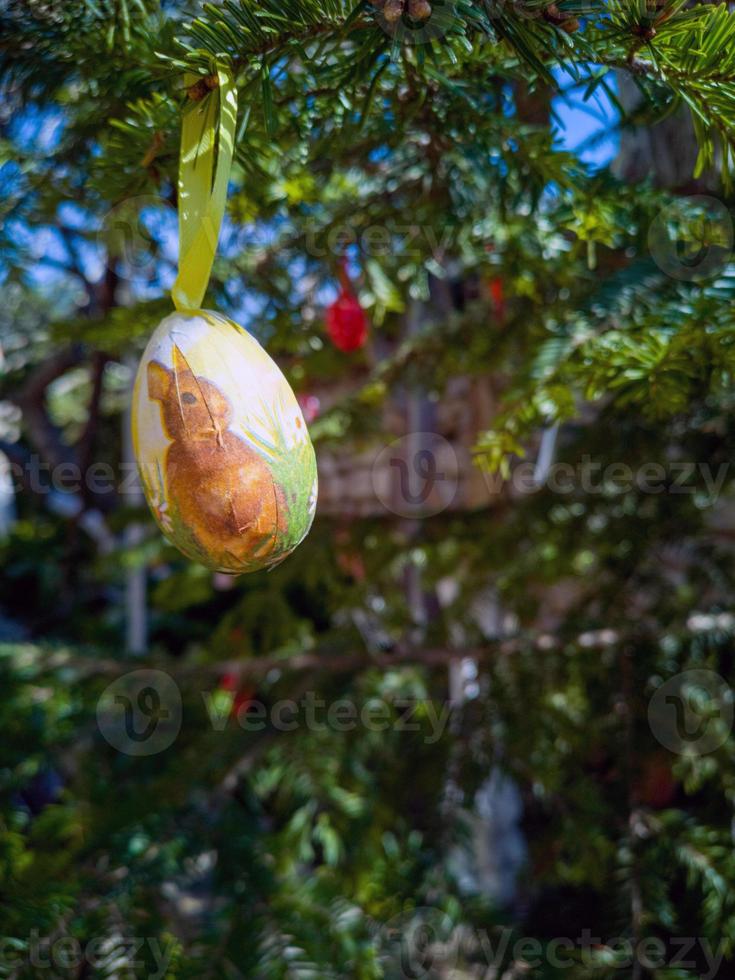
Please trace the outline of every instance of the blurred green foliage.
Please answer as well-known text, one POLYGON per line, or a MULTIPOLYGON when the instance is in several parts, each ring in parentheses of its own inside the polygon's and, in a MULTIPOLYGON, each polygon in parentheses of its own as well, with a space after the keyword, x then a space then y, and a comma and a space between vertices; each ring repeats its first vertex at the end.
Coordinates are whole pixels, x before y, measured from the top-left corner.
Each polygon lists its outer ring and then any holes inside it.
POLYGON ((732 677, 733 267, 728 236, 735 22, 725 6, 673 3, 439 3, 432 30, 405 16, 393 37, 377 3, 156 3, 151 0, 88 0, 72 5, 11 1, 0 11, 2 347, 0 446, 21 469, 40 462, 39 486, 17 493, 18 519, 0 541, 0 928, 0 974, 14 977, 369 978, 519 976, 695 976, 706 972, 705 942, 732 961, 735 924, 732 896, 733 733, 708 754, 669 752, 648 721, 650 699, 661 683, 692 667, 732 677), (556 459, 573 474, 567 485, 517 493, 506 484, 488 508, 444 512, 417 525, 392 517, 318 516, 308 540, 276 570, 223 584, 162 541, 141 505, 122 491, 123 417, 131 371, 154 325, 170 309, 179 113, 186 99, 183 70, 206 76, 218 60, 234 65, 240 90, 236 165, 209 303, 243 320, 279 359, 298 393, 325 397, 312 431, 320 451, 386 443, 385 404, 412 396, 435 406, 458 375, 492 377, 500 407, 474 448, 489 482, 537 456, 539 430, 561 422, 556 459), (617 105, 620 128, 654 126, 684 105, 694 122, 703 174, 720 164, 722 209, 708 218, 694 201, 683 223, 674 196, 651 181, 631 185, 558 149, 549 104, 558 67, 617 105), (171 745, 152 757, 121 753, 104 738, 97 709, 109 684, 141 667, 174 677, 182 698, 182 729, 171 745), (478 790, 500 770, 518 787, 527 855, 511 905, 498 902, 480 874, 491 843, 472 836, 478 790), (371 345, 348 360, 326 342, 321 318, 344 254, 373 327, 371 345), (275 705, 307 699, 384 709, 383 728, 273 724, 275 705), (147 570, 150 649, 142 658, 123 649, 125 594, 130 572, 147 570), (105 492, 49 493, 61 462, 107 464, 113 477, 105 492), (478 665, 476 691, 447 717, 448 662, 471 653, 478 665), (631 967, 604 941, 660 938, 668 950, 664 965, 631 967), (586 929, 603 938, 569 968, 554 967, 553 941, 586 929), (619 105, 612 76, 627 69, 644 97, 634 112, 619 105), (665 474, 654 492, 624 480, 652 465, 665 474), (541 966, 512 950, 523 937, 540 943, 541 966), (683 936, 697 937, 689 967, 672 963, 683 936), (270 720, 257 730, 246 723, 252 702, 263 704, 270 720), (688 274, 701 249, 712 259, 706 275, 688 274), (469 855, 473 888, 457 872, 457 854, 469 855), (488 603, 503 614, 493 627, 481 611, 488 603), (406 702, 415 707, 411 729, 402 724, 406 702), (651 240, 656 221, 672 234, 651 240))

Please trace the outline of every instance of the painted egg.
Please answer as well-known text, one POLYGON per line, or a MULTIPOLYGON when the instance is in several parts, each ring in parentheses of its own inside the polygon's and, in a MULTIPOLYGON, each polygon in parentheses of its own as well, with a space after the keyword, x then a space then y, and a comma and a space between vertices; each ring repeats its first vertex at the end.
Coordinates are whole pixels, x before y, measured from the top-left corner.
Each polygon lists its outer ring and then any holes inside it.
POLYGON ((275 565, 288 555, 308 534, 316 508, 317 478, 315 454, 298 401, 277 365, 251 335, 231 320, 210 311, 170 314, 155 330, 141 360, 133 390, 132 421, 133 445, 146 498, 162 533, 188 557, 218 571, 239 574, 275 565))

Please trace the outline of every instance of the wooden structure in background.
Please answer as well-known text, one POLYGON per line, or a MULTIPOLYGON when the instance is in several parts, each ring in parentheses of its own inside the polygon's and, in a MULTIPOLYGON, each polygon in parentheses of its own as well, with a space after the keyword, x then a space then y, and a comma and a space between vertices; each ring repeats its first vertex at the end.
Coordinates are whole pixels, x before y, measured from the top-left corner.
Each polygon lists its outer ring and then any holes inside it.
MULTIPOLYGON (((472 449, 480 432, 489 427, 495 410, 496 400, 490 379, 459 377, 450 382, 442 398, 436 403, 410 396, 391 398, 384 407, 381 427, 385 433, 381 439, 337 449, 318 449, 319 493, 319 514, 338 517, 394 516, 411 518, 447 510, 477 509, 490 505, 499 497, 497 482, 479 469, 472 459, 472 449)), ((337 399, 334 390, 315 391, 324 409, 337 399)))

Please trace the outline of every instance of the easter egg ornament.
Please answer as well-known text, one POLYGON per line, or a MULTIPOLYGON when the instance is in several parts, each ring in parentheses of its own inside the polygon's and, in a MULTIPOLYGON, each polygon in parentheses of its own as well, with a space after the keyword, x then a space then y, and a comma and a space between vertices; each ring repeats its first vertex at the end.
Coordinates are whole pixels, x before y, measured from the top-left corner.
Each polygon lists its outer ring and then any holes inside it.
POLYGON ((179 186, 179 271, 172 293, 176 310, 155 329, 141 360, 133 391, 132 420, 133 444, 146 499, 162 532, 184 555, 218 571, 239 575, 278 564, 304 539, 311 525, 316 507, 317 480, 315 456, 300 406, 281 371, 253 336, 227 317, 199 308, 207 286, 224 209, 236 118, 236 90, 230 73, 222 69, 207 84, 208 95, 195 101, 183 118, 179 186))

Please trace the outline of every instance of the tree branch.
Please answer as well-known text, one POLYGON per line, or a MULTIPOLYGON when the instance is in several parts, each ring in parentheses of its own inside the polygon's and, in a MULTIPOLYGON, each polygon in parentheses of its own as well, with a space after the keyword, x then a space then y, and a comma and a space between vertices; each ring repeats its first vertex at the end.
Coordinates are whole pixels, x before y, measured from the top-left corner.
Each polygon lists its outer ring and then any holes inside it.
POLYGON ((51 383, 71 368, 79 364, 83 358, 83 348, 79 343, 59 352, 45 361, 31 375, 18 393, 9 397, 22 411, 24 424, 30 441, 38 452, 49 465, 54 466, 70 462, 77 462, 73 449, 65 444, 58 429, 51 421, 46 410, 46 390, 51 383))

